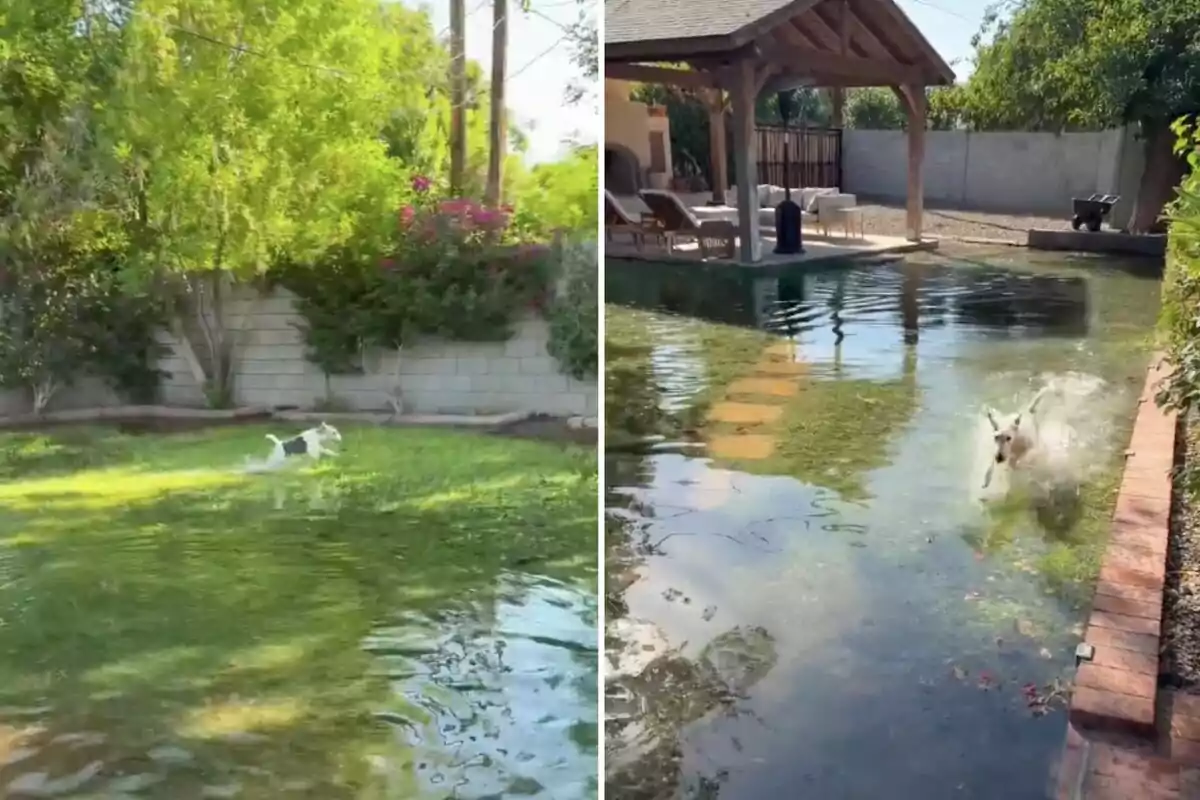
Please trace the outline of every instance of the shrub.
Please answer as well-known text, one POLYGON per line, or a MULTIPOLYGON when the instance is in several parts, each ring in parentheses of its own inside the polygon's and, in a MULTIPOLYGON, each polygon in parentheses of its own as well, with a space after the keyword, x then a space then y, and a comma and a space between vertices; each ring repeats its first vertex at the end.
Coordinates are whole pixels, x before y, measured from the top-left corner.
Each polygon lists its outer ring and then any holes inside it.
POLYGON ((563 251, 561 284, 557 294, 549 304, 545 314, 550 330, 547 349, 558 361, 563 372, 579 379, 595 376, 598 370, 598 268, 596 247, 592 244, 569 244, 563 251))
POLYGON ((1181 120, 1174 126, 1179 139, 1176 151, 1187 154, 1190 170, 1179 188, 1176 200, 1168 207, 1169 231, 1167 264, 1163 288, 1163 302, 1160 320, 1167 360, 1174 368, 1173 375, 1160 390, 1157 400, 1161 406, 1187 411, 1195 409, 1200 402, 1200 129, 1191 120, 1181 120))
POLYGON ((122 273, 123 251, 118 241, 82 237, 68 226, 53 226, 35 242, 9 242, 0 272, 0 387, 25 390, 31 395, 34 413, 41 413, 59 389, 86 373, 103 378, 109 386, 132 402, 154 402, 163 373, 155 366, 162 351, 155 335, 165 320, 165 308, 151 293, 141 291, 122 273))
POLYGON ((495 341, 510 338, 516 319, 528 309, 544 309, 556 275, 549 247, 513 240, 511 208, 490 209, 468 200, 435 200, 427 195, 428 183, 413 183, 421 202, 400 209, 392 235, 383 242, 336 248, 311 264, 290 264, 277 269, 276 280, 297 296, 297 309, 303 318, 309 360, 329 375, 357 372, 363 347, 401 348, 418 337, 429 336, 468 341, 495 341))

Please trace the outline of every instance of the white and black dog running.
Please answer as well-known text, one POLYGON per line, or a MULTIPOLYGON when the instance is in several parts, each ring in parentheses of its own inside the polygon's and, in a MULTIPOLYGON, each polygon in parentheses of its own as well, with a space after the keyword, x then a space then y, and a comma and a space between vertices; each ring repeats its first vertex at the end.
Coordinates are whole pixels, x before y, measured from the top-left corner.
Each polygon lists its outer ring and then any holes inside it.
POLYGON ((266 434, 266 438, 273 443, 273 449, 266 459, 258 460, 247 458, 244 471, 252 473, 273 472, 285 466, 290 459, 300 456, 306 456, 315 461, 327 456, 339 455, 330 445, 335 442, 339 443, 343 440, 338 430, 326 422, 321 422, 318 426, 308 429, 289 439, 281 439, 273 434, 266 434))
MULTIPOLYGON (((306 457, 315 462, 326 456, 335 456, 339 453, 330 447, 331 443, 343 441, 338 429, 322 421, 318 426, 306 430, 293 438, 283 439, 269 433, 265 437, 273 443, 273 449, 267 458, 259 460, 247 458, 242 470, 246 473, 265 474, 278 472, 306 457)), ((285 486, 275 482, 274 497, 276 511, 283 508, 285 496, 285 486)), ((318 485, 313 497, 314 501, 320 503, 322 494, 318 485)))

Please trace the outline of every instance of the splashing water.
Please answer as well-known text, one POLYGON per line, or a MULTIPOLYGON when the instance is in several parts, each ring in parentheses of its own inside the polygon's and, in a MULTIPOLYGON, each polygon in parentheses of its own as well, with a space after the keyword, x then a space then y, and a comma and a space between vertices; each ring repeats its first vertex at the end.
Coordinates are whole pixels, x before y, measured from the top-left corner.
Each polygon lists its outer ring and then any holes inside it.
POLYGON ((984 487, 986 473, 994 461, 996 450, 992 425, 984 413, 978 416, 974 440, 976 469, 971 478, 981 501, 993 501, 1006 496, 1014 489, 1037 496, 1059 494, 1075 490, 1101 471, 1113 446, 1114 420, 1119 418, 1118 404, 1125 399, 1106 392, 1106 382, 1098 376, 1077 372, 1040 374, 1036 382, 1042 388, 1031 391, 1027 389, 1014 393, 1000 410, 1009 413, 1027 406, 1039 390, 1045 393, 1031 417, 1023 419, 1022 426, 1034 431, 1036 447, 1018 471, 997 464, 990 482, 984 487))

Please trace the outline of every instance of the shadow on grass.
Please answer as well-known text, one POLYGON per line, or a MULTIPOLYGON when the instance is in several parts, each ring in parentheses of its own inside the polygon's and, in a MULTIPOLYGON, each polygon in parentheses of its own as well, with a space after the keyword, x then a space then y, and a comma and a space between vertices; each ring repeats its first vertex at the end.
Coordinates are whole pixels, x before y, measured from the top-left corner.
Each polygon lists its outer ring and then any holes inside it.
MULTIPOLYGON (((255 477, 197 469, 199 464, 230 463, 258 447, 265 429, 254 427, 168 437, 122 437, 96 430, 94 440, 61 444, 107 454, 72 474, 58 458, 2 466, 42 477, 7 484, 0 497, 0 748, 25 757, 1 759, 0 787, 24 780, 81 780, 83 789, 140 787, 146 797, 181 798, 239 788, 241 797, 444 797, 446 782, 465 796, 522 789, 533 796, 584 797, 595 774, 595 696, 596 472, 594 451, 450 432, 350 429, 338 460, 282 479, 289 503, 276 512, 271 489, 255 477), (512 752, 461 759, 464 737, 512 752), (517 703, 557 736, 534 736, 517 703)), ((57 434, 37 448, 59 453, 57 434)))

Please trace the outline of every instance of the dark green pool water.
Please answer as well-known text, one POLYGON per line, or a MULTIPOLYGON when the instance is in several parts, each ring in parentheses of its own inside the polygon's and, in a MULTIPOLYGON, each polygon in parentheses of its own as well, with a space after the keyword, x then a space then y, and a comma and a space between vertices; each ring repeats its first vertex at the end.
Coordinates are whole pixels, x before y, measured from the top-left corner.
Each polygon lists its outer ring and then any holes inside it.
POLYGON ((1144 375, 1158 302, 1158 279, 1128 265, 1097 259, 1034 259, 1022 251, 964 251, 846 269, 775 274, 611 261, 606 265, 607 587, 606 755, 608 795, 624 798, 1034 798, 1048 796, 1066 725, 1062 699, 1109 516, 1124 445, 1144 375), (980 442, 984 405, 1013 410, 1047 380, 1091 389, 1070 403, 1079 434, 1072 491, 1051 497, 1020 489, 980 502, 978 480, 990 454, 980 442))

